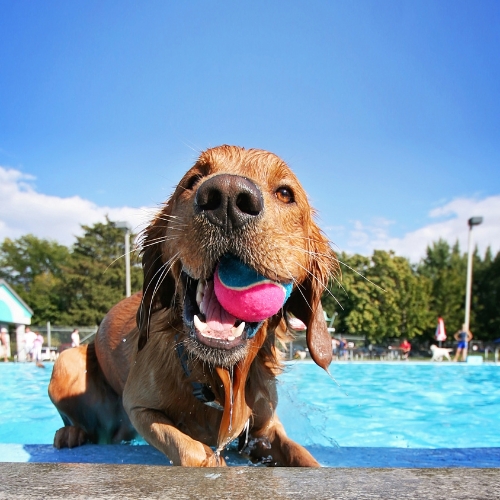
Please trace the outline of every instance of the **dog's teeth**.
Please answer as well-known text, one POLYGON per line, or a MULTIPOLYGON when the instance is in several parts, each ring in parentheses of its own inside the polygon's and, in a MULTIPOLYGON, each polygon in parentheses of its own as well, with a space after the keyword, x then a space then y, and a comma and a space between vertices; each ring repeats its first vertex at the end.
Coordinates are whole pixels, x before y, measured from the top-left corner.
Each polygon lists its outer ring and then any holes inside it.
POLYGON ((242 322, 236 329, 234 332, 234 337, 233 339, 242 335, 245 326, 245 322, 242 322))
POLYGON ((229 341, 231 341, 235 340, 235 337, 234 336, 230 336, 226 339, 229 341))
POLYGON ((203 333, 208 327, 208 325, 200 320, 197 315, 194 315, 193 320, 194 320, 194 324, 197 329, 200 333, 203 333))
POLYGON ((205 294, 205 288, 206 284, 207 284, 205 280, 200 280, 199 282, 198 280, 198 285, 196 288, 196 305, 197 303, 199 308, 200 307, 202 302, 203 302, 203 297, 205 294))

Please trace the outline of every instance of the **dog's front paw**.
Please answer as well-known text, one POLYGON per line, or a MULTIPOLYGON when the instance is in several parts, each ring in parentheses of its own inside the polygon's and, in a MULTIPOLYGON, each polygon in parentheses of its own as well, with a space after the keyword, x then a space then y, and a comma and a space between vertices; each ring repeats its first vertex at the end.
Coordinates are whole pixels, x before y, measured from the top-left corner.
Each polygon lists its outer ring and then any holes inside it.
POLYGON ((223 467, 227 466, 227 465, 224 458, 218 453, 214 453, 209 447, 206 447, 206 455, 207 453, 206 459, 202 462, 201 466, 204 467, 223 467))
POLYGON ((195 443, 187 449, 179 465, 190 467, 225 467, 227 465, 223 457, 219 453, 215 453, 209 446, 198 442, 195 443))
POLYGON ((67 448, 71 448, 83 445, 87 440, 87 436, 84 430, 78 427, 74 426, 66 426, 59 429, 56 433, 54 439, 54 447, 59 449, 67 447, 67 448))

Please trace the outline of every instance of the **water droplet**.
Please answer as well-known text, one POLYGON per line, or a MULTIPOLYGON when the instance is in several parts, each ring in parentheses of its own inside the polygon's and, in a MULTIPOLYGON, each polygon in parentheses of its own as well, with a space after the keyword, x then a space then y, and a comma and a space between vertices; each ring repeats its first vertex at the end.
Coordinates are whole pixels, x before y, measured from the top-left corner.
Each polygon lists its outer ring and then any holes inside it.
POLYGON ((338 381, 333 377, 331 373, 327 370, 327 373, 329 377, 333 380, 339 389, 343 392, 345 396, 349 397, 349 394, 345 391, 342 388, 338 381))
POLYGON ((230 417, 228 431, 230 432, 232 431, 232 427, 233 407, 233 366, 231 366, 230 371, 230 417))
POLYGON ((210 474, 205 474, 205 477, 211 479, 216 479, 220 477, 221 477, 222 474, 218 473, 208 473, 210 474))

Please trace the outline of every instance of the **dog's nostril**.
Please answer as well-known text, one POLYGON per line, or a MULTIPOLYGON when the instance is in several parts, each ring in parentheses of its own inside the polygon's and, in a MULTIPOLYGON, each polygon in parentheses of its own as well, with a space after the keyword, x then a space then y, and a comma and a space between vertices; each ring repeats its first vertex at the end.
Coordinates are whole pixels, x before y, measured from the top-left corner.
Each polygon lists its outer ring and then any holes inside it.
POLYGON ((210 189, 206 195, 206 201, 200 206, 201 210, 210 211, 218 209, 221 205, 222 201, 222 195, 220 191, 215 189, 210 189))
POLYGON ((259 214, 262 210, 262 204, 259 197, 254 195, 254 193, 242 192, 237 196, 236 201, 236 205, 239 210, 245 214, 255 216, 259 214))

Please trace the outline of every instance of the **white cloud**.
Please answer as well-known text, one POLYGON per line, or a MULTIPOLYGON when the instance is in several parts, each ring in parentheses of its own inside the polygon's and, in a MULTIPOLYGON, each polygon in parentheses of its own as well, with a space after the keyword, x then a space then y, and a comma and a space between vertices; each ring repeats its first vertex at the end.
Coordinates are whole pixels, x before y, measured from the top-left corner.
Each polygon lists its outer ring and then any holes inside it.
MULTIPOLYGON (((107 214, 114 221, 124 220, 129 222, 135 232, 140 231, 158 209, 149 207, 123 207, 115 208, 99 206, 90 201, 77 196, 63 198, 39 193, 34 186, 34 177, 14 169, 0 167, 0 242, 6 237, 15 238, 31 233, 41 238, 53 239, 70 246, 75 240, 75 235, 82 235, 81 224, 89 225, 104 221, 107 214)), ((339 241, 339 237, 345 242, 340 249, 370 255, 374 249, 394 250, 398 255, 406 256, 413 262, 419 261, 425 254, 426 247, 441 237, 453 245, 458 238, 462 251, 466 251, 468 232, 467 221, 471 216, 484 216, 484 223, 473 230, 474 242, 482 253, 490 245, 494 253, 500 250, 500 195, 480 199, 474 198, 458 198, 431 210, 428 215, 434 222, 399 237, 391 236, 391 231, 396 222, 381 218, 372 220, 369 225, 355 220, 348 227, 344 226, 328 227, 328 233, 336 233, 334 240, 339 241)))
POLYGON ((462 252, 467 251, 468 239, 468 219, 473 216, 482 216, 484 220, 482 225, 473 228, 473 243, 477 246, 482 254, 490 245, 494 253, 500 251, 500 194, 481 199, 469 198, 458 198, 430 211, 429 216, 433 219, 440 219, 414 231, 409 232, 400 238, 391 236, 390 231, 392 222, 385 220, 373 221, 369 226, 356 220, 348 233, 347 246, 347 251, 370 255, 374 249, 394 250, 398 255, 406 256, 413 262, 417 262, 424 256, 427 246, 441 238, 453 245, 458 239, 462 252))
POLYGON ((139 208, 125 207, 114 208, 98 206, 90 201, 77 196, 64 198, 38 193, 33 185, 34 177, 16 170, 0 167, 0 242, 6 237, 15 238, 30 233, 42 238, 54 240, 66 245, 71 245, 75 240, 75 236, 82 234, 81 224, 91 225, 97 222, 103 222, 107 214, 112 221, 127 221, 136 232, 142 229, 156 209, 143 207, 139 208))

